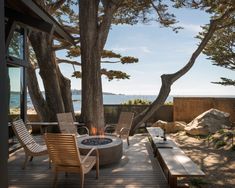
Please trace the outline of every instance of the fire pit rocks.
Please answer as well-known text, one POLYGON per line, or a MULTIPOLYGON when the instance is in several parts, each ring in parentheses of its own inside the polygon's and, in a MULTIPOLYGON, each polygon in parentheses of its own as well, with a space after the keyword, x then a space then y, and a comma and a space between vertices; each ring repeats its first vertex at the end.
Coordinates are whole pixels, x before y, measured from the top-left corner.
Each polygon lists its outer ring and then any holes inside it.
POLYGON ((95 146, 104 145, 108 144, 112 142, 112 139, 108 138, 98 137, 94 137, 90 138, 90 137, 88 138, 83 140, 81 143, 85 145, 95 146))
POLYGON ((112 164, 117 162, 121 159, 123 152, 123 146, 122 141, 120 138, 111 136, 85 136, 83 137, 79 137, 78 140, 78 144, 79 150, 82 155, 86 155, 89 151, 90 149, 94 147, 98 148, 99 152, 99 155, 100 165, 107 165, 112 164))

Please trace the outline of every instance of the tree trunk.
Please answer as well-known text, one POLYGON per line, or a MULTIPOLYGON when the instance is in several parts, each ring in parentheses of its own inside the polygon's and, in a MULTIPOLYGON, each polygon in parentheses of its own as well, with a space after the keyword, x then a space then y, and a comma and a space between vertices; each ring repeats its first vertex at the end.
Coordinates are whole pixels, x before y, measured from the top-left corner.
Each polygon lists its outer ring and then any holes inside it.
POLYGON ((113 15, 123 1, 123 0, 110 1, 106 0, 102 1, 104 9, 104 13, 102 17, 102 21, 98 19, 99 0, 94 0, 90 1, 84 0, 79 0, 79 20, 81 48, 82 75, 82 113, 83 121, 90 126, 95 126, 99 131, 103 131, 104 125, 104 119, 103 98, 102 93, 101 70, 101 53, 103 49, 108 36, 109 31, 113 15))
MULTIPOLYGON (((74 112, 72 100, 71 87, 70 80, 64 77, 60 71, 59 67, 56 62, 56 58, 55 53, 52 49, 53 42, 48 33, 37 32, 33 31, 29 37, 37 58, 38 65, 40 69, 40 74, 44 85, 45 93, 45 100, 42 94, 38 85, 37 78, 35 72, 35 67, 31 66, 27 69, 28 77, 28 85, 29 93, 36 111, 39 116, 40 120, 45 121, 56 121, 56 114, 60 112, 72 112, 74 116, 74 112)), ((52 6, 48 5, 42 0, 36 0, 37 3, 45 9, 48 13, 53 14, 66 0, 62 0, 52 4, 52 6)))
POLYGON ((82 113, 83 121, 87 123, 90 126, 94 126, 98 130, 104 127, 104 120, 103 99, 102 95, 101 72, 100 64, 101 54, 101 50, 98 43, 98 6, 99 2, 98 0, 88 1, 83 0, 79 2, 80 35, 81 41, 81 51, 82 73, 82 113))
POLYGON ((49 110, 47 104, 40 90, 37 79, 35 69, 31 63, 27 69, 27 84, 30 97, 32 101, 32 103, 35 109, 40 120, 41 121, 49 121, 49 116, 48 118, 49 110))
POLYGON ((177 80, 184 75, 191 69, 195 62, 197 57, 198 57, 207 44, 209 40, 210 40, 214 33, 218 28, 217 27, 230 12, 231 14, 231 10, 228 10, 220 17, 216 19, 211 21, 208 31, 205 35, 198 47, 192 55, 189 61, 183 68, 176 72, 172 74, 168 74, 164 75, 161 76, 162 81, 162 85, 159 93, 158 96, 154 102, 146 109, 135 117, 131 128, 130 134, 133 135, 138 127, 139 127, 144 123, 152 116, 154 112, 158 110, 161 105, 163 105, 169 94, 171 90, 171 85, 177 80))
POLYGON ((59 68, 58 67, 57 73, 58 71, 58 77, 60 81, 60 86, 61 94, 64 106, 65 112, 71 112, 73 115, 74 117, 74 110, 72 98, 71 85, 71 81, 67 78, 63 76, 59 68))
MULTIPOLYGON (((71 95, 70 81, 63 77, 55 60, 55 55, 53 50, 52 52, 52 42, 50 39, 48 34, 39 32, 32 32, 30 36, 30 40, 36 55, 38 63, 40 70, 40 75, 42 79, 44 85, 45 93, 46 104, 48 108, 48 113, 43 112, 43 108, 38 108, 37 104, 35 107, 39 114, 44 114, 43 119, 50 121, 56 121, 56 114, 67 111, 73 113, 73 109, 71 95)), ((38 94, 39 91, 34 90, 34 95, 38 94)))

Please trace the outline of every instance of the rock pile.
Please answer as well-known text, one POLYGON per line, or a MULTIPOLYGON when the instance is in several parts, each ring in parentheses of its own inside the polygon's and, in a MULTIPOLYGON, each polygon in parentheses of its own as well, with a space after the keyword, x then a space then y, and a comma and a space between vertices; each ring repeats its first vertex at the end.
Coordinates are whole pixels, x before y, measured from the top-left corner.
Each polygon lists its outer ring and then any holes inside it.
POLYGON ((175 133, 179 131, 183 131, 185 130, 188 134, 196 136, 201 135, 201 136, 205 136, 215 132, 221 129, 227 128, 231 127, 231 123, 229 119, 230 118, 230 114, 219 110, 217 109, 213 109, 213 108, 201 114, 194 119, 189 123, 187 124, 184 122, 178 121, 172 122, 168 122, 160 120, 159 120, 152 125, 154 127, 159 127, 163 129, 168 133, 175 133))

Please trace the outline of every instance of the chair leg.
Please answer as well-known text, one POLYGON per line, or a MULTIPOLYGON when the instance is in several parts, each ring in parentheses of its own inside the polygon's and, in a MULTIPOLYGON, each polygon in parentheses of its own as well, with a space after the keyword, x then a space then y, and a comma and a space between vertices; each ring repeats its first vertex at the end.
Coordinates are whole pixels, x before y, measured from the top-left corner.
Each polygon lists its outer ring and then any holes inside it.
POLYGON ((22 169, 25 169, 28 161, 28 157, 29 157, 26 153, 25 156, 25 160, 23 164, 22 169))
POLYGON ((54 172, 55 176, 54 174, 53 187, 55 188, 57 184, 57 178, 58 174, 57 171, 54 172))
POLYGON ((127 141, 128 147, 130 145, 129 141, 129 137, 127 137, 127 141))
POLYGON ((33 160, 33 156, 31 156, 29 161, 31 162, 33 160))
POLYGON ((80 174, 80 179, 81 177, 80 182, 80 187, 83 188, 84 186, 84 173, 82 171, 80 174))
POLYGON ((97 160, 96 163, 96 179, 100 178, 99 177, 99 160, 97 160))
POLYGON ((51 163, 52 163, 49 157, 49 169, 51 169, 51 163))

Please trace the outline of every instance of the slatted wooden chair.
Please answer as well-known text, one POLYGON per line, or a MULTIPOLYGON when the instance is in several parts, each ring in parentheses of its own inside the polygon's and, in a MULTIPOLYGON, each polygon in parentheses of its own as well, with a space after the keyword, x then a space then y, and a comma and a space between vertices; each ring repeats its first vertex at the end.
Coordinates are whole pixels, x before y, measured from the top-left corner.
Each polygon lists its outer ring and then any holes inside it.
POLYGON ((57 117, 59 128, 61 133, 69 133, 74 134, 79 137, 81 136, 85 136, 89 135, 89 129, 86 127, 84 126, 78 128, 82 129, 85 129, 87 133, 88 134, 81 135, 77 132, 77 128, 74 124, 74 120, 72 114, 73 113, 59 113, 58 112, 57 117))
POLYGON ((116 130, 110 135, 115 135, 125 139, 126 137, 127 141, 127 142, 129 146, 129 134, 131 126, 133 121, 134 115, 134 113, 130 112, 121 112, 119 118, 118 123, 113 125, 109 125, 105 126, 105 130, 106 134, 111 134, 106 132, 108 131, 107 130, 112 127, 116 130))
POLYGON ((45 136, 46 143, 48 148, 49 155, 52 162, 53 169, 55 174, 53 183, 54 187, 56 186, 57 182, 57 174, 60 172, 66 172, 66 175, 68 172, 75 173, 80 173, 81 178, 80 180, 80 184, 82 188, 83 188, 84 182, 84 175, 90 171, 96 163, 96 178, 98 178, 99 174, 99 154, 97 149, 96 148, 92 148, 88 153, 86 156, 80 155, 78 148, 75 134, 71 134, 59 133, 46 133, 45 136), (96 154, 95 156, 91 156, 91 155, 94 151, 96 154))
POLYGON ((41 145, 36 142, 32 136, 28 131, 22 119, 19 119, 19 120, 12 122, 12 127, 15 134, 20 143, 24 149, 25 153, 25 160, 23 165, 22 168, 25 169, 29 158, 30 156, 30 161, 32 161, 33 157, 47 155, 48 153, 46 145, 41 145))

